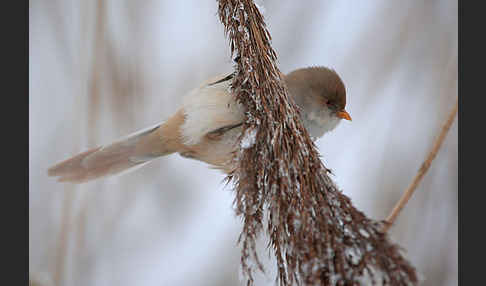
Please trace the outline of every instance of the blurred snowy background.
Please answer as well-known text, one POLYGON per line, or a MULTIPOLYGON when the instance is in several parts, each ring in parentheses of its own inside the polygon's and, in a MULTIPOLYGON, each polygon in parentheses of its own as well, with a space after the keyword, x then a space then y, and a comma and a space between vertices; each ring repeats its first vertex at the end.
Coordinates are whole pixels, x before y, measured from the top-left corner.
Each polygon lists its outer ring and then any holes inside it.
MULTIPOLYGON (((232 210, 233 192, 222 184, 224 175, 200 162, 174 155, 160 159, 134 172, 78 186, 58 183, 45 174, 49 166, 77 153, 161 121, 175 111, 185 93, 210 76, 232 71, 228 45, 217 16, 217 4, 215 0, 181 1, 100 1, 30 0, 29 17, 29 111, 30 115, 29 180, 29 263, 31 277, 42 282, 44 286, 77 285, 241 285, 238 274, 240 250, 236 243, 242 225, 232 210)), ((354 118, 317 142, 325 164, 334 171, 336 182, 360 209, 373 218, 384 219, 415 174, 453 104, 457 95, 458 33, 457 0, 430 1, 274 1, 260 1, 283 72, 311 65, 323 65, 334 68, 342 77, 348 92, 348 110, 354 118)), ((457 191, 458 133, 456 120, 429 172, 391 230, 391 237, 406 249, 406 255, 425 279, 421 285, 458 285, 458 224, 457 191)), ((273 285, 275 270, 273 260, 265 259, 267 275, 258 275, 256 285, 273 285)), ((267 258, 264 238, 261 242, 261 257, 267 258)))

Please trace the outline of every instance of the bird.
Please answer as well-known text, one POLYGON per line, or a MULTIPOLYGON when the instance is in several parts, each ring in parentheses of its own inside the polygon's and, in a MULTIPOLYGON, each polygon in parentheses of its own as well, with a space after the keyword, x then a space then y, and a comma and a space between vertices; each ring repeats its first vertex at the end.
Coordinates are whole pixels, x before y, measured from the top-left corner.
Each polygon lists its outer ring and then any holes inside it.
MULTIPOLYGON (((226 173, 230 173, 234 168, 232 161, 232 154, 238 147, 237 143, 243 131, 243 124, 246 120, 244 107, 236 100, 231 91, 231 84, 234 74, 213 77, 205 81, 198 87, 192 90, 183 98, 181 106, 166 121, 126 136, 110 144, 90 149, 48 168, 48 175, 57 177, 59 182, 83 183, 106 176, 113 175, 137 166, 141 166, 157 158, 176 153, 186 158, 202 161, 226 173)), ((294 70, 282 77, 287 88, 289 96, 293 99, 300 111, 300 119, 311 137, 316 140, 335 128, 342 119, 351 121, 351 117, 345 109, 346 103, 346 90, 343 82, 335 70, 322 66, 314 66, 294 70)))

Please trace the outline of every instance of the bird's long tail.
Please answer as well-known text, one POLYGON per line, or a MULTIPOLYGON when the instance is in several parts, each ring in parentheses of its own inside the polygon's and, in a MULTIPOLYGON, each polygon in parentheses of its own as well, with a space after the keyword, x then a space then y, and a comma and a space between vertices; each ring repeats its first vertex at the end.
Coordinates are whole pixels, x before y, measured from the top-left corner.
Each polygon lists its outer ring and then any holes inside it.
POLYGON ((161 137, 163 129, 161 125, 145 130, 143 130, 128 136, 111 144, 91 149, 55 165, 48 169, 48 176, 59 176, 58 181, 64 182, 81 183, 105 176, 116 174, 128 169, 145 163, 155 158, 173 153, 175 151, 165 147, 170 147, 161 137))

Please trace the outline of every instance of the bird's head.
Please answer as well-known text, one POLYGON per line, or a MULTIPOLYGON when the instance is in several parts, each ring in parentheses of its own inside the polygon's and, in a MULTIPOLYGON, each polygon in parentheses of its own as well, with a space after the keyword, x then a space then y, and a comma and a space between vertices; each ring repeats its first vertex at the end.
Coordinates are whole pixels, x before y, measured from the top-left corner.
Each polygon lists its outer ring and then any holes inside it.
POLYGON ((344 84, 339 76, 334 70, 323 67, 311 67, 294 70, 285 77, 285 81, 291 95, 301 110, 301 117, 305 126, 313 137, 320 137, 325 133, 335 128, 341 119, 351 120, 351 117, 345 109, 346 103, 346 90, 344 84))

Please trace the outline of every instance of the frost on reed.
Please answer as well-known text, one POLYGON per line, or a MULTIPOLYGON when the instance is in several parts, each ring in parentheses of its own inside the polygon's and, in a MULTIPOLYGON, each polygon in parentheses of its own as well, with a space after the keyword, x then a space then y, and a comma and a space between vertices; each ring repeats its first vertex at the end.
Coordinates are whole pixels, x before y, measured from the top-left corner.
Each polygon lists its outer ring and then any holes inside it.
POLYGON ((248 285, 252 285, 254 265, 263 272, 263 267, 259 261, 255 246, 258 236, 265 227, 270 237, 269 245, 275 254, 278 268, 277 283, 284 285, 415 285, 417 281, 415 270, 401 255, 398 246, 391 243, 381 229, 383 225, 368 218, 353 206, 349 198, 340 192, 329 177, 313 142, 301 123, 295 103, 289 98, 280 72, 276 65, 276 54, 270 45, 271 37, 267 30, 262 16, 252 0, 219 0, 218 14, 228 36, 232 54, 235 58, 235 72, 231 88, 238 101, 245 105, 247 115, 239 151, 234 154, 236 168, 226 179, 234 184, 236 194, 235 203, 236 212, 243 220, 244 226, 238 242, 242 245, 242 269, 248 285), (268 215, 267 224, 263 225, 264 215, 268 215))

